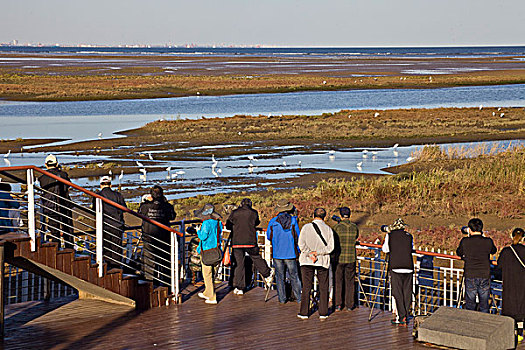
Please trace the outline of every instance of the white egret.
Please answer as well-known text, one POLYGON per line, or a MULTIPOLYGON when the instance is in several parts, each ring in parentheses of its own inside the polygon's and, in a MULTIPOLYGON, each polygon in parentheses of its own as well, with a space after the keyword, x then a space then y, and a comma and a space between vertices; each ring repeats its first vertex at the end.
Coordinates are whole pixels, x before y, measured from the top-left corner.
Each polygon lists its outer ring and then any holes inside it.
POLYGON ((11 152, 11 150, 7 150, 9 151, 4 155, 4 158, 8 158, 10 156, 11 152))
POLYGON ((374 118, 376 118, 380 116, 379 112, 377 112, 374 114, 374 118))
POLYGON ((167 173, 167 177, 166 177, 168 180, 171 179, 171 167, 167 167, 166 169, 167 173))
POLYGON ((394 149, 398 147, 400 145, 397 143, 393 145, 393 147, 394 149))
POLYGON ((496 112, 492 112, 492 116, 495 116, 496 114, 496 112))
POLYGON ((9 168, 11 166, 11 162, 8 158, 4 158, 4 161, 9 168))
POLYGON ((153 156, 152 156, 151 152, 148 152, 148 156, 150 160, 154 160, 153 156))
POLYGON ((99 167, 103 167, 104 166, 104 162, 99 162, 101 163, 97 163, 98 168, 99 167))
POLYGON ((285 168, 287 165, 286 161, 283 161, 282 164, 285 168))
POLYGON ((329 154, 335 154, 336 151, 335 150, 331 150, 330 149, 329 154))
POLYGON ((144 166, 141 162, 137 161, 136 162, 137 166, 143 168, 144 168, 144 166))
POLYGON ((112 177, 113 175, 111 168, 109 171, 109 176, 112 177))
POLYGON ((98 139, 102 139, 102 133, 101 131, 98 135, 98 139))
POLYGON ((479 108, 480 112, 483 108, 483 105, 480 105, 479 108))
POLYGON ((505 115, 505 113, 501 113, 500 116, 500 118, 503 118, 505 115))
POLYGON ((298 166, 301 167, 302 165, 302 161, 299 160, 298 162, 298 166))
POLYGON ((413 162, 411 161, 415 160, 415 158, 410 156, 410 158, 409 156, 406 160, 406 162, 413 162))

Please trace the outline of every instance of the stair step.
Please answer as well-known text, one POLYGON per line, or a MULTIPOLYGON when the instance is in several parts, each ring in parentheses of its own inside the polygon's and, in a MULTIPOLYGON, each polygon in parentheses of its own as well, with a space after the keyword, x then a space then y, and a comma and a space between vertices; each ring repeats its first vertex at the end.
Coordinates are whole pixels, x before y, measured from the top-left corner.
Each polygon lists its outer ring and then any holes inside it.
POLYGON ((78 256, 73 258, 73 275, 77 277, 86 281, 89 279, 89 269, 91 262, 91 260, 89 256, 78 256))
POLYGON ((54 268, 56 268, 57 262, 57 257, 58 243, 54 242, 44 243, 40 248, 41 252, 40 254, 41 258, 41 262, 47 266, 54 268))
POLYGON ((74 250, 69 248, 68 248, 61 250, 57 251, 56 256, 57 257, 56 264, 56 268, 61 271, 68 274, 73 274, 73 268, 74 250))

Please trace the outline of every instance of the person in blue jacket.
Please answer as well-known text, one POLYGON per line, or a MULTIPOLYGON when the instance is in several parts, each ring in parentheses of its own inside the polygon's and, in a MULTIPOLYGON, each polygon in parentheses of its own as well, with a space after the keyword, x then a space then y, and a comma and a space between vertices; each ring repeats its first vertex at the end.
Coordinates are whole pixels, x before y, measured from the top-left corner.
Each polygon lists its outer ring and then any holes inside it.
MULTIPOLYGON (((203 219, 202 225, 197 232, 197 235, 200 240, 200 244, 197 248, 197 252, 201 255, 203 250, 208 250, 217 247, 222 240, 222 224, 220 220, 221 216, 216 212, 214 206, 208 203, 204 205, 202 209, 195 211, 194 215, 203 219)), ((202 271, 205 287, 204 292, 197 293, 199 297, 205 300, 205 303, 210 304, 217 304, 217 300, 215 291, 213 278, 214 270, 214 266, 210 266, 203 264, 201 258, 202 271)))
POLYGON ((300 253, 298 246, 298 240, 300 231, 296 217, 291 214, 295 211, 294 207, 288 200, 281 200, 276 204, 275 211, 279 214, 270 220, 266 233, 269 240, 271 241, 273 250, 273 261, 276 273, 276 280, 278 299, 280 303, 286 303, 287 299, 285 286, 286 272, 288 271, 293 293, 298 303, 301 299, 301 291, 302 287, 298 272, 297 259, 300 253))
POLYGON ((9 183, 0 182, 0 233, 6 233, 15 231, 15 226, 11 218, 10 213, 13 209, 18 209, 20 206, 19 202, 14 199, 11 195, 11 187, 9 183))

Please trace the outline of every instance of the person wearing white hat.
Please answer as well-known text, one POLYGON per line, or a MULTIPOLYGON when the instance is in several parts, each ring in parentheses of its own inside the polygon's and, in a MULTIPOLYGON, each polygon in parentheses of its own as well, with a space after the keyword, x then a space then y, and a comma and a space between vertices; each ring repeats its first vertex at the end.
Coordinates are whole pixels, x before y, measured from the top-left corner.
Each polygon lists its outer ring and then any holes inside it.
MULTIPOLYGON (((125 228, 125 224, 123 210, 116 207, 110 204, 104 202, 102 203, 103 211, 103 254, 105 262, 108 264, 108 270, 112 268, 122 268, 123 252, 123 248, 122 244, 123 240, 123 235, 125 228)), ((127 206, 121 193, 112 189, 111 184, 112 180, 110 176, 103 176, 100 180, 100 190, 95 193, 109 200, 127 208, 127 206)), ((93 198, 93 207, 95 207, 96 198, 93 198)))
MULTIPOLYGON (((42 211, 43 221, 42 226, 43 230, 48 231, 52 241, 60 242, 63 237, 65 248, 73 248, 74 244, 74 230, 71 207, 72 203, 69 194, 69 185, 59 181, 43 173, 39 178, 40 187, 42 188, 44 193, 41 195, 42 205, 42 211)), ((45 159, 45 163, 46 171, 67 181, 70 181, 68 174, 60 168, 56 155, 49 154, 45 159)))

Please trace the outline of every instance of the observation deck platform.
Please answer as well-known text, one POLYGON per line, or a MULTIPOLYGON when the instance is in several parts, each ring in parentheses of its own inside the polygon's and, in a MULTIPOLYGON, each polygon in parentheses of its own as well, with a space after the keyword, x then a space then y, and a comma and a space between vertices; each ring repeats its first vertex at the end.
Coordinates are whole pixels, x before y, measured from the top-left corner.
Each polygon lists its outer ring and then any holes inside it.
POLYGON ((125 305, 117 305, 95 300, 77 300, 70 298, 57 299, 51 302, 27 302, 6 307, 6 335, 0 346, 4 349, 74 349, 79 348, 102 349, 263 349, 278 349, 286 347, 292 349, 423 349, 428 347, 414 340, 411 335, 411 327, 394 326, 390 325, 391 313, 375 310, 378 315, 368 323, 369 308, 362 306, 354 310, 334 313, 325 321, 320 321, 316 312, 307 320, 297 319, 298 306, 295 302, 279 305, 275 291, 271 291, 269 302, 264 302, 265 290, 261 288, 252 289, 242 296, 233 295, 225 283, 218 286, 218 305, 207 305, 196 295, 200 289, 191 287, 183 291, 183 303, 139 312, 125 305))

